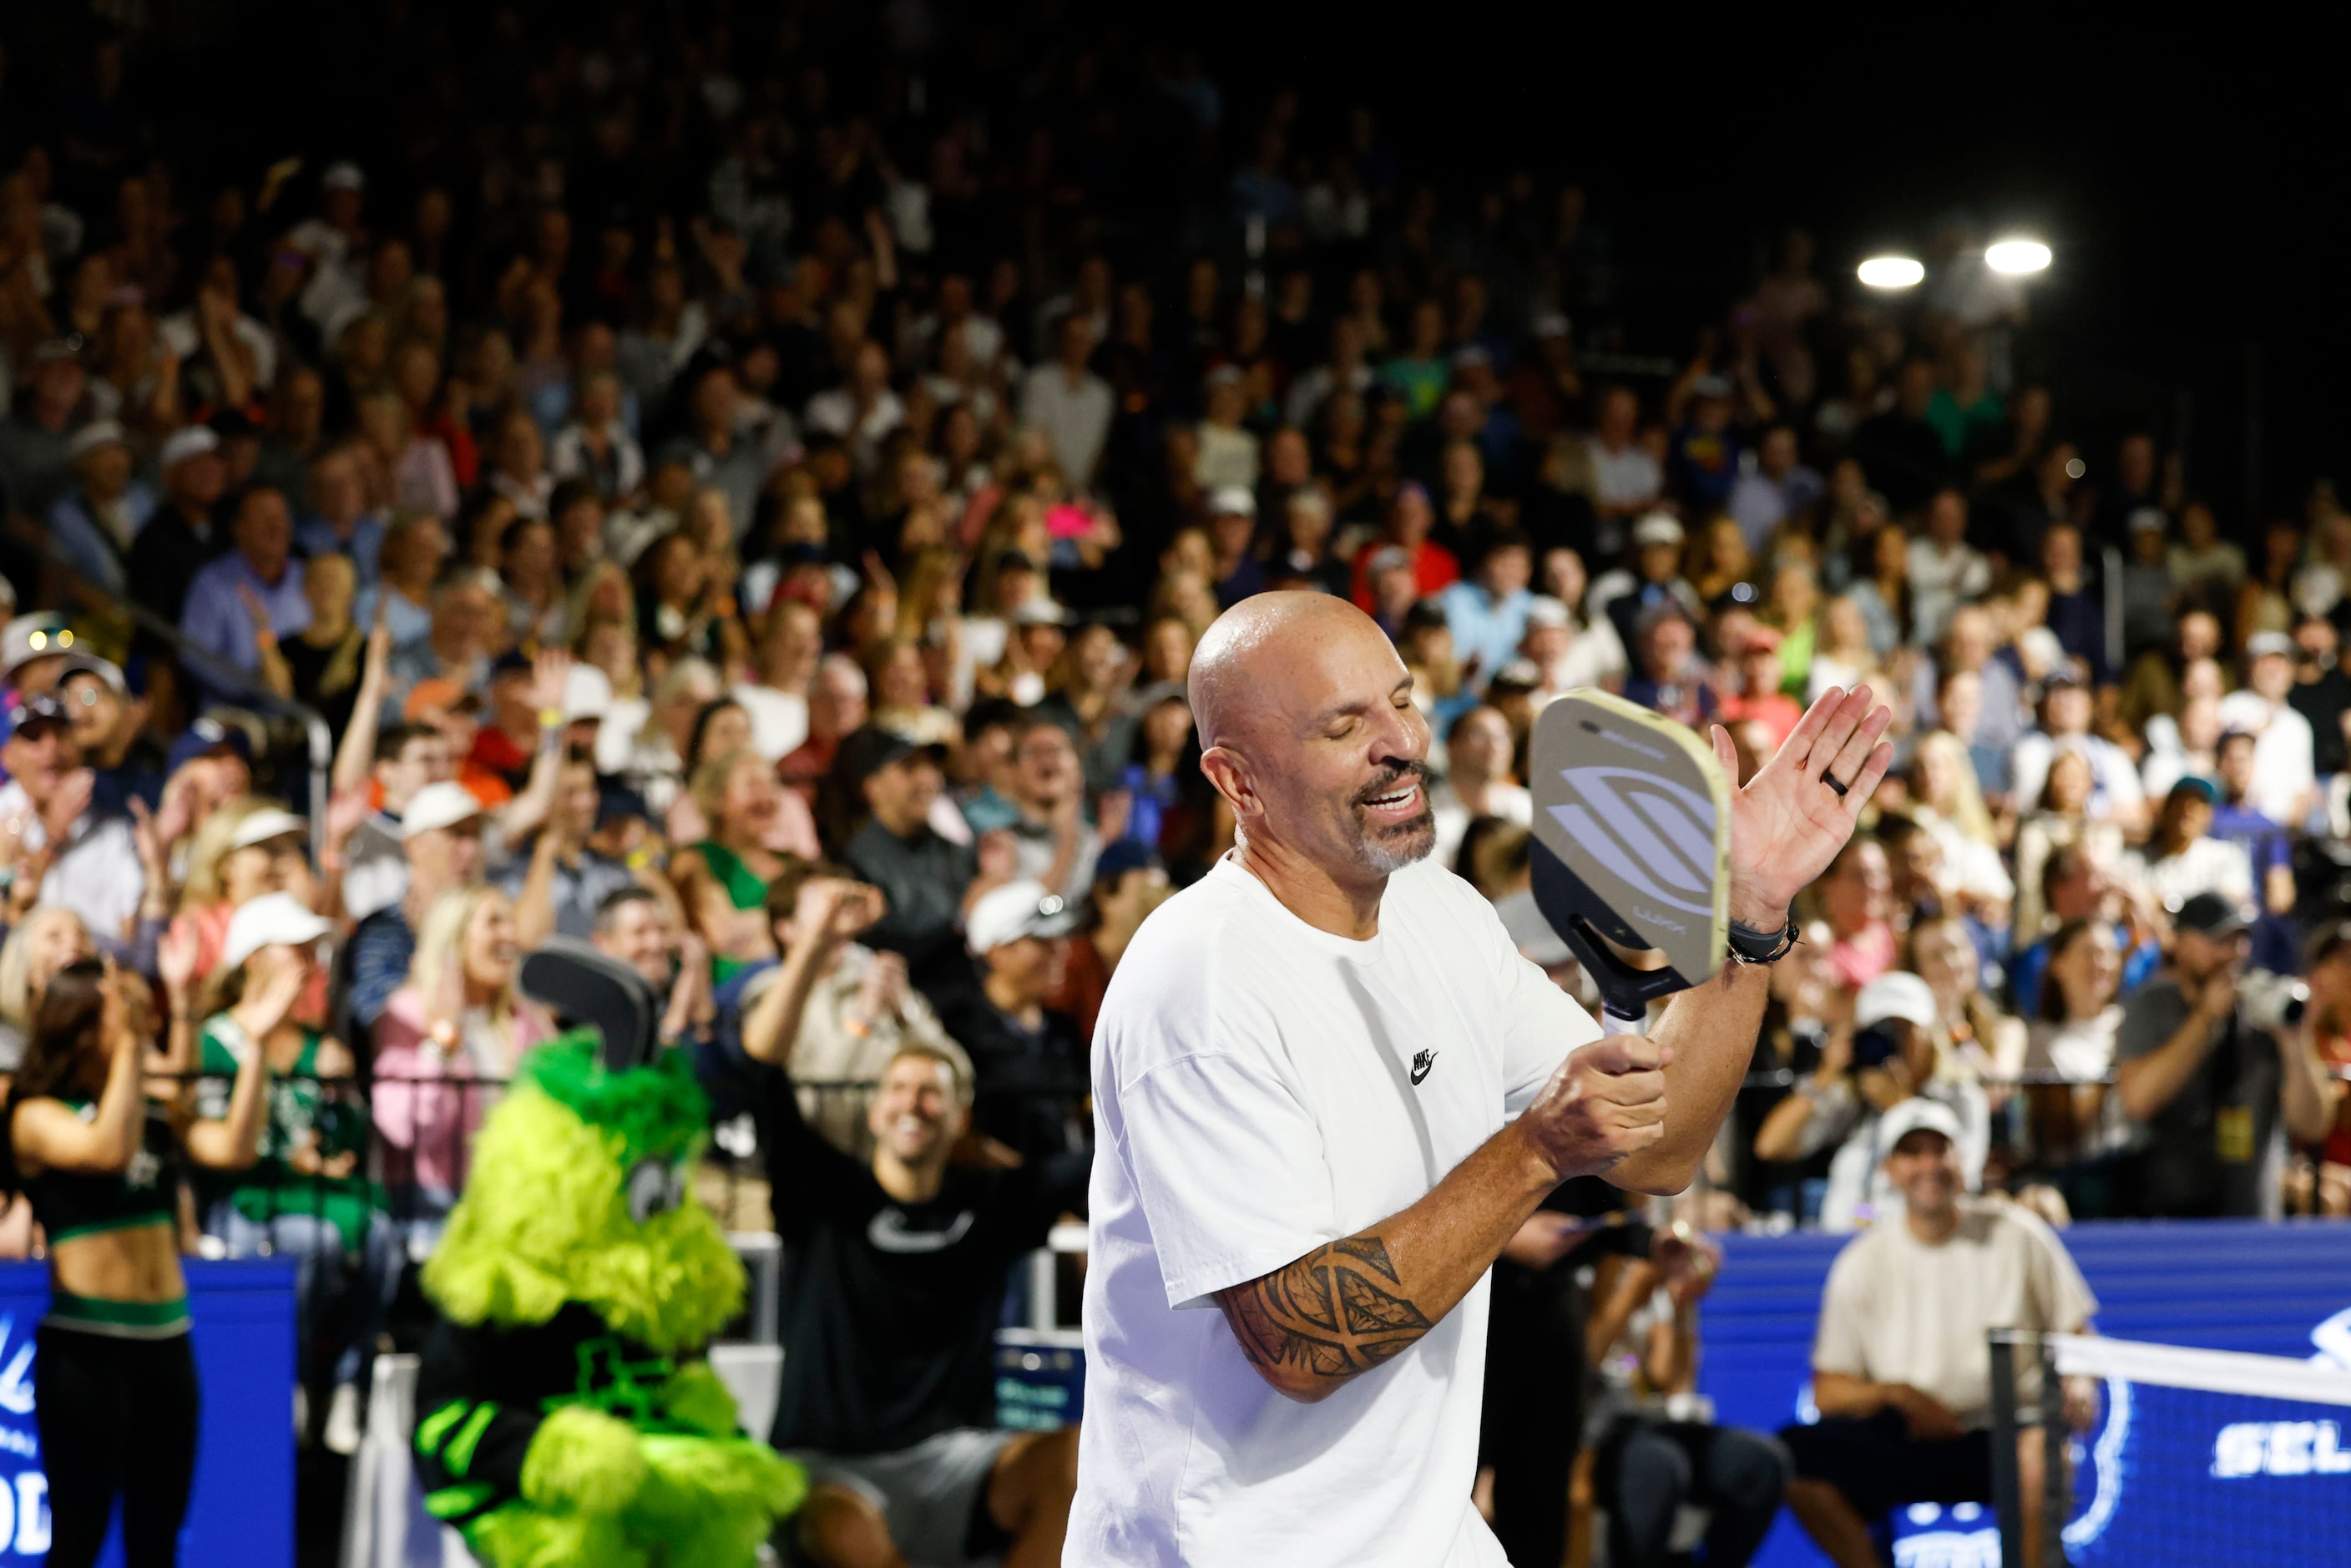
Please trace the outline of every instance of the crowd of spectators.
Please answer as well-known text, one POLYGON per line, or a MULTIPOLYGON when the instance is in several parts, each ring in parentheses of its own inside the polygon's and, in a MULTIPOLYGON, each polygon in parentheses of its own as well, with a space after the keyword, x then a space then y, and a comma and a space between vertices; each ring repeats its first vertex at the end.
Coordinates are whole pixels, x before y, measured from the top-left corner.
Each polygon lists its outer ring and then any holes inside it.
POLYGON ((748 1156, 776 1123, 772 1064, 790 1068, 805 1127, 854 1162, 877 1159, 873 1095, 910 1046, 973 1092, 972 1157, 1010 1170, 1086 1148, 1083 1041, 1138 923, 1231 845, 1231 816, 1202 779, 1183 679, 1193 645, 1220 609, 1258 591, 1349 596, 1393 635, 1437 735, 1438 854, 1498 904, 1528 886, 1529 730, 1555 695, 1598 685, 1693 726, 1725 725, 1750 769, 1825 689, 1865 684, 1894 706, 1896 762, 1852 844, 1805 899, 1802 944, 1778 969, 1754 1083, 1709 1166, 1722 1218, 1854 1228, 1895 1208, 1880 1118, 1921 1096, 1953 1112, 1967 1179, 2051 1215, 2351 1213, 2351 909, 2346 907, 2351 517, 2323 481, 2293 515, 2231 514, 2152 428, 2085 449, 2020 290, 1958 244, 1913 298, 1849 287, 1792 230, 1767 271, 1670 343, 1670 374, 1625 354, 1610 233, 1577 185, 1512 169, 1409 177, 1409 127, 1306 89, 1242 106, 1189 57, 1067 47, 1029 60, 952 59, 943 7, 891 5, 874 72, 853 71, 797 26, 686 27, 630 5, 538 21, 497 9, 499 47, 476 56, 421 20, 386 43, 417 66, 397 161, 360 164, 330 142, 267 170, 191 171, 139 116, 133 46, 104 37, 0 147, 0 499, 5 506, 0 1037, 18 1050, 48 979, 91 953, 152 977, 172 1006, 158 1069, 224 1075, 257 1050, 280 1071, 258 1166, 191 1216, 214 1248, 333 1259, 306 1296, 309 1381, 347 1442, 359 1356, 464 1183, 465 1138, 549 1019, 517 988, 517 955, 554 933, 587 937, 660 980, 666 1037, 697 1051, 728 1154, 748 1156), (333 749, 318 793, 293 703, 324 716, 333 749), (277 899, 264 948, 230 945, 233 916, 277 899), (281 976, 275 954, 326 939, 333 958, 281 976))

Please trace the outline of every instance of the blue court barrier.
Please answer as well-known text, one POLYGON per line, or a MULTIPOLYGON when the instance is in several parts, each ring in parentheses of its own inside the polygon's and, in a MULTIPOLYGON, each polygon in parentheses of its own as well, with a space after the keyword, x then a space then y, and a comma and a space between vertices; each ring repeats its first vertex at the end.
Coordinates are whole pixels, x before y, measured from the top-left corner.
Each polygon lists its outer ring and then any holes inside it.
MULTIPOLYGON (((200 1441, 193 1493, 179 1554, 183 1568, 293 1568, 295 1520, 295 1447, 292 1425, 295 1371, 295 1266, 290 1260, 269 1259, 228 1262, 185 1259, 195 1353, 202 1394, 200 1441)), ((32 1568, 45 1561, 48 1542, 47 1480, 41 1468, 36 1400, 35 1333, 49 1298, 46 1267, 37 1263, 0 1263, 0 1568, 32 1568)), ((119 1534, 101 1559, 101 1568, 121 1568, 119 1534)))
MULTIPOLYGON (((2199 1221, 2168 1223, 2083 1222, 2059 1234, 2102 1304, 2095 1329, 2112 1337, 2351 1364, 2351 1222, 2199 1221)), ((1808 1405, 1811 1343, 1828 1268, 1847 1237, 1799 1234, 1774 1238, 1728 1236, 1723 1271, 1702 1309, 1701 1391, 1713 1397, 1719 1422, 1769 1432, 1797 1419, 1808 1405)), ((1896 1568, 1957 1568, 1999 1562, 1996 1524, 1990 1508, 1938 1510, 1929 1505, 1898 1513, 1894 1522, 1896 1568)), ((1756 1561, 1758 1568, 1817 1568, 1825 1562, 1784 1511, 1756 1561)), ((2124 1508, 2209 1516, 2216 1496, 2140 1487, 2122 1500, 2124 1508)), ((2304 1479, 2313 1487, 2341 1487, 2343 1476, 2314 1473, 2304 1479)), ((2160 1525, 2142 1515, 2140 1529, 2160 1525)))

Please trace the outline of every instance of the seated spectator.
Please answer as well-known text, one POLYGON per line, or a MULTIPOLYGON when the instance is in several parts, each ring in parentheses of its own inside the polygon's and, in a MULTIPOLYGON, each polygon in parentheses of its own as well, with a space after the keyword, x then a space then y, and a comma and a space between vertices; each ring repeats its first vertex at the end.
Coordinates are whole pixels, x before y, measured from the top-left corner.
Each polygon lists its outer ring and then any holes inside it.
POLYGON ((1960 1126, 1958 1152, 1962 1176, 1970 1191, 1980 1185, 1991 1134, 1989 1103, 1981 1086, 1943 1055, 1944 1027, 1936 996, 1923 977, 1905 971, 1887 971, 1860 988, 1850 1029, 1831 1028, 1818 1067, 1771 1111, 1755 1134, 1755 1156, 1782 1163, 1805 1160, 1835 1144, 1818 1220, 1824 1230, 1847 1231, 1899 1216, 1903 1196, 1885 1167, 1889 1116, 1903 1103, 1922 1097, 1946 1106, 1960 1126))
POLYGON ((714 983, 722 983, 743 967, 773 955, 763 911, 766 886, 782 867, 781 852, 770 841, 780 815, 780 789, 769 766, 746 745, 707 762, 694 775, 694 800, 706 826, 706 837, 681 850, 673 862, 671 873, 693 929, 711 949, 714 983))
POLYGON ((1509 721, 1493 707, 1472 707, 1455 720, 1447 733, 1446 776, 1428 790, 1428 803, 1436 821, 1436 841, 1430 856, 1438 865, 1453 866, 1466 831, 1474 818, 1496 817, 1523 827, 1531 823, 1533 808, 1531 793, 1511 777, 1514 739, 1509 721))
MULTIPOLYGON (((185 876, 168 936, 189 953, 193 984, 207 984, 221 964, 230 926, 238 909, 266 893, 291 893, 299 897, 313 891, 306 856, 308 822, 263 797, 245 796, 222 803, 209 813, 187 842, 185 876)), ((325 1021, 326 985, 321 972, 296 1011, 299 1020, 311 1025, 325 1021)))
MULTIPOLYGON (((971 1125, 972 1086, 947 1057, 909 1042, 888 1063, 867 1120, 873 1155, 862 1166, 820 1137, 804 1120, 789 1077, 767 1073, 758 1118, 787 1262, 781 1313, 785 1371, 771 1441, 807 1468, 813 1489, 792 1523, 798 1547, 816 1563, 843 1568, 889 1562, 958 1563, 1002 1552, 1011 1561, 1048 1563, 1058 1558, 1076 1484, 1077 1427, 1019 1434, 995 1426, 996 1333, 1011 1265, 1041 1243, 1059 1217, 1083 1198, 1092 1156, 1082 1150, 1004 1170, 955 1167, 948 1158, 971 1125)), ((824 954, 811 942, 792 954, 812 968, 824 954)))
POLYGON ((2145 828, 2147 814, 2140 778, 2130 758, 2112 742, 2090 732, 2095 705, 2079 668, 2064 664, 2044 680, 2040 729, 2017 741, 2011 765, 2012 790, 2017 800, 2029 802, 2037 799, 2059 753, 2076 753, 2090 766, 2091 791, 2081 809, 2093 820, 2112 822, 2127 834, 2145 828))
POLYGON ((482 881, 486 865, 483 838, 486 819, 480 802, 459 784, 444 781, 426 785, 412 799, 401 822, 401 840, 408 870, 407 887, 399 898, 360 920, 348 945, 348 1005, 353 1026, 373 1038, 389 999, 408 980, 418 948, 418 935, 427 914, 444 894, 475 888, 482 881))
MULTIPOLYGON (((310 610, 304 590, 304 563, 292 556, 292 520, 284 497, 272 488, 255 487, 240 497, 231 516, 231 551, 199 570, 190 582, 180 622, 182 632, 195 647, 237 673, 259 680, 263 644, 301 632, 308 623, 310 610)), ((200 681, 225 697, 242 695, 234 689, 214 685, 198 672, 200 681)))
POLYGON ((2106 923, 2122 959, 2120 991, 2126 996, 2143 983, 2162 960, 2156 923, 2114 881, 2094 855, 2075 845, 2053 851, 2043 864, 2038 880, 2043 914, 2030 930, 2020 917, 2013 933, 2020 941, 2033 932, 2043 932, 2012 955, 2008 965, 2010 991, 2020 1015, 2031 1018, 2039 1011, 2040 980, 2052 951, 2046 931, 2076 920, 2095 919, 2106 923))
POLYGON ((1757 445, 1754 466, 1740 473, 1730 488, 1726 505, 1727 515, 1735 519, 1750 550, 1762 554, 1784 521, 1809 514, 1825 497, 1825 486, 1819 473, 1801 462, 1796 432, 1785 424, 1775 424, 1764 431, 1757 445))
POLYGON ((975 898, 967 920, 967 946, 979 966, 979 986, 941 1000, 940 1021, 972 1057, 978 1104, 974 1125, 1029 1159, 1041 1159, 1084 1145, 1077 1107, 1086 1094, 1086 1044, 1071 1016, 1046 1006, 1061 987, 1075 910, 1035 881, 1014 879, 975 898))
POLYGON ((610 893, 597 910, 589 941, 600 951, 635 968, 657 995, 669 998, 656 1036, 664 1045, 699 1047, 707 1040, 717 1014, 708 980, 707 953, 697 938, 684 931, 668 901, 650 886, 633 884, 610 893))
POLYGON ((1857 598, 1841 594, 1828 601, 1820 612, 1818 639, 1808 668, 1805 704, 1815 702, 1831 687, 1849 691, 1862 685, 1884 685, 1866 621, 1857 598))
POLYGON ((1817 910, 1805 939, 1823 953, 1829 977, 1843 990, 1854 994, 1895 966, 1899 943, 1890 923, 1891 869, 1884 847, 1874 838, 1855 835, 1836 856, 1813 889, 1817 910))
POLYGON ((1352 596, 1358 607, 1373 613, 1376 601, 1373 590, 1373 571, 1385 561, 1388 549, 1401 550, 1410 570, 1414 600, 1436 595, 1460 578, 1458 559, 1444 546, 1429 538, 1437 517, 1426 487, 1411 480, 1398 487, 1389 506, 1385 527, 1374 539, 1359 548, 1355 553, 1352 596))
POLYGON ((128 811, 130 800, 137 797, 152 812, 161 807, 167 752, 151 731, 152 705, 144 695, 131 695, 124 671, 109 661, 78 653, 68 660, 57 689, 67 704, 75 739, 80 747, 83 762, 93 773, 92 804, 103 812, 128 811))
MULTIPOLYGON (((1969 1072, 1981 1080, 2012 1081, 2024 1065, 2028 1030, 2023 1021, 2001 1010, 1984 988, 1985 963, 1979 942, 1965 920, 1948 915, 1916 921, 1908 933, 1909 968, 1926 981, 1935 998, 1938 1021, 1951 1046, 1941 1071, 1969 1072)), ((1991 1103, 1996 1112, 2007 1100, 2006 1087, 1991 1090, 1991 1103)))
POLYGON ((1907 776, 1911 795, 1910 816, 1938 846, 1953 902, 1987 929, 2007 927, 2016 887, 2002 861, 1997 825, 1985 805, 1964 743, 1949 732, 1936 731, 1919 738, 1907 776))
POLYGON ((2341 1090, 2318 1055, 2308 1016, 2271 1030, 2248 1019, 2239 1001, 2239 981, 2248 946, 2243 900, 2201 891, 2184 901, 2177 915, 2168 968, 2129 998, 2120 1023, 2116 1094, 2134 1133, 2133 1176, 2125 1186, 2139 1214, 2148 1218, 2280 1218, 2287 1137, 2304 1144, 2320 1141, 2331 1131, 2341 1090))
POLYGON ((1348 564, 1333 556, 1329 546, 1334 516, 1330 497, 1318 482, 1301 486, 1289 496, 1281 510, 1280 531, 1267 567, 1268 587, 1294 586, 1342 597, 1349 596, 1351 579, 1348 564))
POLYGON ((374 1123, 384 1145, 385 1178, 421 1239, 434 1238, 463 1187, 470 1142, 525 1051, 556 1033, 552 1019, 517 988, 518 956, 512 904, 496 889, 475 885, 445 892, 434 900, 417 935, 413 962, 402 985, 387 998, 371 1032, 374 1123))
POLYGON ((2296 898, 2287 827, 2262 811, 2256 797, 2259 765, 2258 741, 2245 731, 2232 730, 2221 735, 2216 756, 2220 789, 2209 831, 2212 837, 2238 848, 2245 856, 2258 885, 2256 903, 2266 915, 2283 918, 2293 912, 2296 898))
POLYGON ((1220 609, 1264 591, 1268 583, 1263 565, 1255 553, 1257 503, 1251 489, 1239 483, 1220 485, 1209 494, 1207 530, 1215 556, 1209 573, 1220 609))
POLYGON ((80 576, 110 594, 120 597, 128 587, 126 559, 132 542, 152 514, 157 504, 153 491, 132 477, 132 456, 122 425, 111 420, 95 420, 75 432, 65 446, 75 481, 48 507, 47 518, 52 546, 80 576))
MULTIPOLYGON (((1877 1568, 1881 1562, 1868 1534, 1873 1522, 1907 1502, 1994 1501, 1989 1332, 1995 1328, 2084 1333, 2098 1305, 2053 1231, 2017 1206, 1968 1197, 1959 1153, 1963 1130, 1946 1106, 1913 1099, 1886 1119, 1886 1174, 1905 1197, 1901 1220, 1872 1226, 1839 1252, 1823 1295, 1813 1355, 1816 1423, 1782 1428, 1794 1464, 1788 1501, 1809 1537, 1842 1568, 1877 1568)), ((2044 1485, 2043 1434, 2029 1427, 2019 1434, 2017 1460, 2024 1516, 2036 1519, 2044 1485)), ((2095 1416, 2095 1384, 2080 1378, 2065 1385, 2066 1419, 2078 1432, 2095 1416)), ((2039 1363, 2021 1357, 2017 1401, 2021 1422, 2038 1419, 2039 1363)))
MULTIPOLYGON (((1124 841, 1137 843, 1177 862, 1191 862, 1205 856, 1217 806, 1197 768, 1198 745, 1188 700, 1180 687, 1158 696, 1141 711, 1130 760, 1120 772, 1114 786, 1129 801, 1124 841)), ((972 818, 975 831, 1008 824, 1008 814, 986 826, 972 818)), ((1006 766, 1009 766, 1009 737, 1008 731, 1006 766)))
MULTIPOLYGON (((2105 1081, 2114 1070, 2123 1011, 2118 999, 2123 966, 2112 929, 2101 920, 2084 918, 2064 922, 2050 936, 2036 1009, 2028 1024, 2026 1070, 2053 1076, 2059 1082, 2036 1086, 2030 1094, 2035 1136, 2043 1160, 2053 1165, 2112 1154, 2124 1136, 2119 1101, 2106 1092, 2105 1081)), ((2074 1211, 2095 1217, 2116 1207, 2109 1192, 2085 1204, 2073 1194, 2074 1211)))
POLYGON ((882 889, 887 907, 867 934, 870 945, 904 956, 914 981, 933 1001, 974 981, 958 927, 966 895, 978 872, 975 849, 943 839, 930 822, 930 810, 944 784, 936 758, 886 731, 869 728, 852 733, 841 745, 837 771, 838 785, 863 822, 848 839, 843 859, 861 879, 882 889))
POLYGON ((2199 894, 2215 894, 2240 909, 2252 905, 2254 892, 2251 865, 2241 846, 2209 836, 2218 796, 2212 784, 2200 778, 2183 778, 2166 794, 2147 845, 2126 861, 2126 873, 2141 881, 2168 910, 2179 910, 2199 894))
POLYGON ((386 530, 385 520, 369 510, 366 480, 357 443, 328 448, 311 460, 308 475, 308 513, 294 535, 304 556, 311 559, 340 554, 353 562, 360 588, 374 588, 380 578, 379 561, 386 530))
POLYGON ((533 841, 528 860, 516 859, 496 881, 517 906, 518 945, 527 950, 538 947, 551 935, 584 940, 592 936, 600 911, 614 894, 638 885, 638 876, 625 863, 599 852, 591 844, 603 800, 592 763, 578 756, 562 765, 555 806, 533 841))
POLYGON ((1538 709, 1565 692, 1584 687, 1612 687, 1626 674, 1628 663, 1613 624, 1604 617, 1588 623, 1580 621, 1570 599, 1540 594, 1530 601, 1520 653, 1536 667, 1538 681, 1534 701, 1538 709))
POLYGON ((1438 595, 1452 632, 1456 653, 1462 662, 1472 690, 1481 690, 1495 672, 1516 656, 1526 629, 1531 598, 1532 547, 1523 534, 1505 532, 1493 535, 1473 579, 1454 582, 1438 595))
POLYGON ((1697 629, 1680 601, 1667 597, 1642 612, 1630 642, 1635 655, 1635 670, 1624 683, 1625 698, 1697 729, 1719 718, 1723 705, 1710 671, 1698 656, 1697 629))
POLYGON ((1048 695, 1037 706, 1037 715, 1059 720, 1080 747, 1085 789, 1095 795, 1116 788, 1122 771, 1135 747, 1139 719, 1123 700, 1133 677, 1134 661, 1128 647, 1109 626, 1096 622, 1078 629, 1048 679, 1048 695))
POLYGON ((300 1020, 306 996, 319 989, 325 976, 315 948, 333 925, 287 893, 270 893, 244 903, 231 920, 206 996, 198 1113, 218 1120, 228 1113, 232 1082, 257 1052, 274 1078, 255 1166, 209 1184, 204 1227, 235 1258, 276 1253, 297 1260, 297 1373, 329 1451, 348 1456, 359 1448, 362 1379, 390 1312, 402 1261, 395 1231, 379 1207, 366 1170, 368 1118, 350 1096, 356 1061, 341 1041, 300 1020))
POLYGON ((2085 577, 2081 533, 2068 523, 2050 527, 2041 544, 2041 564, 2049 592, 2046 623, 2067 659, 2080 666, 2094 688, 2111 688, 2116 677, 2108 658, 2107 634, 2101 593, 2085 577))
POLYGON ((1733 669, 1737 689, 1721 697, 1720 716, 1725 725, 1750 723, 1760 726, 1770 754, 1791 734, 1802 716, 1805 706, 1782 690, 1782 674, 1779 655, 1783 638, 1780 631, 1750 617, 1743 617, 1736 632, 1725 634, 1724 654, 1733 669))
POLYGON ((1907 544, 1913 641, 1921 647, 1933 647, 1941 641, 1955 610, 1980 598, 1991 586, 1990 563, 1967 542, 1968 511, 1965 497, 1959 490, 1945 488, 1935 493, 1927 505, 1923 529, 1907 544))
POLYGON ((968 1082, 973 1065, 921 995, 909 987, 904 959, 899 954, 872 951, 853 939, 883 913, 882 894, 829 863, 791 857, 769 886, 765 905, 780 960, 762 961, 719 989, 720 1045, 731 1041, 747 1061, 786 1071, 795 1082, 801 1113, 811 1129, 852 1159, 870 1160, 875 1148, 870 1118, 877 1085, 901 1050, 910 1044, 937 1053, 968 1082), (805 969, 789 966, 789 956, 805 948, 818 955, 805 969))
POLYGON ((1019 815, 1006 831, 1014 845, 1014 875, 1038 881, 1073 904, 1091 884, 1093 864, 1102 844, 1100 831, 1087 820, 1086 781, 1071 732, 1052 717, 1040 714, 1025 720, 1016 730, 1011 768, 1007 777, 1008 794, 1019 815))
POLYGON ((2116 822, 2094 820, 2090 810, 2095 789, 2094 768, 2085 751, 2071 747, 2057 752, 2043 777, 2039 790, 2019 828, 2015 842, 2018 895, 2014 927, 2020 941, 2039 935, 2050 912, 2039 894, 2045 867, 2061 850, 2078 849, 2109 877, 2122 866, 2124 835, 2116 822))
POLYGON ((1609 570, 1590 586, 1586 608, 1594 615, 1606 614, 1626 650, 1637 647, 1636 628, 1646 613, 1662 603, 1677 603, 1693 621, 1705 611, 1695 589, 1680 574, 1685 537, 1681 524, 1669 514, 1659 512, 1644 517, 1632 528, 1633 570, 1609 570))
POLYGON ((16 696, 8 715, 10 727, 0 754, 9 782, 0 789, 0 854, 9 858, 13 873, 5 896, 9 918, 20 918, 37 904, 68 909, 80 916, 104 951, 133 939, 148 881, 130 816, 94 806, 95 778, 86 769, 65 699, 54 694, 16 696))
POLYGON ((2252 735, 2255 740, 2249 802, 2282 828, 2299 829, 2317 800, 2313 725, 2292 704, 2299 651, 2289 633, 2266 630, 2255 633, 2245 643, 2247 686, 2228 695, 2220 705, 2220 718, 2226 731, 2252 735))
MULTIPOLYGON (((216 434, 204 425, 190 425, 175 432, 162 444, 155 462, 164 492, 161 503, 131 542, 126 556, 125 582, 133 601, 175 625, 179 625, 193 580, 201 569, 230 548, 229 530, 214 522, 229 478, 216 434)), ((37 498, 24 495, 18 504, 32 506, 37 498)))
POLYGON ((1698 1309, 1720 1270, 1721 1249, 1703 1235, 1686 1240, 1679 1224, 1653 1239, 1649 1256, 1602 1260, 1594 1275, 1594 1308, 1582 1333, 1599 1390, 1585 1420, 1593 1501, 1607 1517, 1607 1561, 1612 1568, 1662 1568, 1687 1559, 1672 1548, 1683 1535, 1683 1510, 1703 1511, 1706 1563, 1740 1568, 1751 1560, 1777 1515, 1788 1480, 1787 1453, 1768 1436, 1716 1424, 1707 1401, 1695 1398, 1699 1352, 1698 1309))

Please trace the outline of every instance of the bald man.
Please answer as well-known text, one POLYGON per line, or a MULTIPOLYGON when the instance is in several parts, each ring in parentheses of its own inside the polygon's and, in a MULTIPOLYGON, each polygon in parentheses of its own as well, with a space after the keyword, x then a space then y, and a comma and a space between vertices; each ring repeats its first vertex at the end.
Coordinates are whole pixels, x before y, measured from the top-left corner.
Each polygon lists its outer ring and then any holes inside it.
MULTIPOLYGON (((1677 1192, 1692 1176, 1743 1076, 1766 998, 1762 970, 1738 965, 1673 1002, 1648 1038, 1609 1036, 1515 949, 1492 909, 1468 884, 1432 863, 1426 727, 1398 655, 1368 615, 1327 595, 1270 592, 1236 604, 1202 638, 1188 677, 1207 777, 1237 814, 1238 847, 1144 923, 1110 985, 1092 1050, 1097 1130, 1085 1310, 1088 1385, 1078 1488, 1063 1561, 1068 1565, 1490 1568, 1507 1557, 1471 1504, 1491 1262, 1560 1180, 1591 1173, 1643 1193, 1677 1192)), ((1767 934, 1786 926, 1789 900, 1829 862, 1891 758, 1865 689, 1828 693, 1733 801, 1730 906, 1735 918, 1767 934)))

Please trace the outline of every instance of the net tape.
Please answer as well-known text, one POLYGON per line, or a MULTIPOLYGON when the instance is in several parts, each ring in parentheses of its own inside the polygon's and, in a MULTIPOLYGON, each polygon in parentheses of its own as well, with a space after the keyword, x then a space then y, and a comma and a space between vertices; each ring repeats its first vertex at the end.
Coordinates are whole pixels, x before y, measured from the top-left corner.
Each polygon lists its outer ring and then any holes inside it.
POLYGON ((2058 1374, 2305 1403, 2351 1406, 2351 1371, 2293 1358, 2189 1348, 2087 1335, 2052 1333, 2044 1336, 2058 1374))

